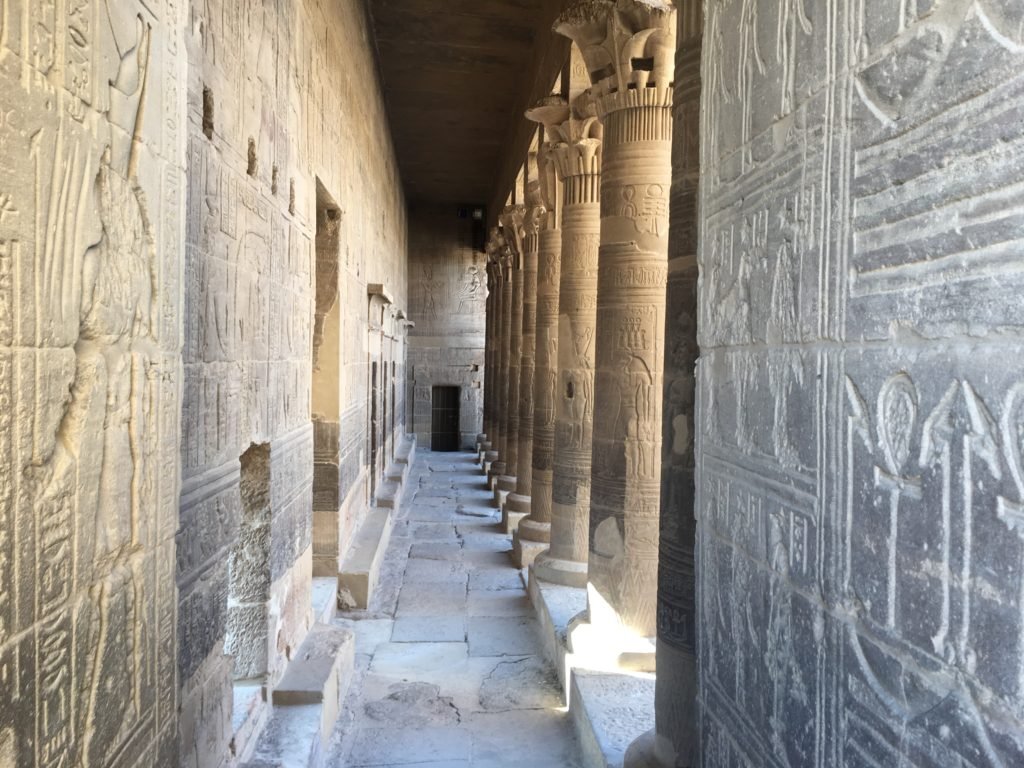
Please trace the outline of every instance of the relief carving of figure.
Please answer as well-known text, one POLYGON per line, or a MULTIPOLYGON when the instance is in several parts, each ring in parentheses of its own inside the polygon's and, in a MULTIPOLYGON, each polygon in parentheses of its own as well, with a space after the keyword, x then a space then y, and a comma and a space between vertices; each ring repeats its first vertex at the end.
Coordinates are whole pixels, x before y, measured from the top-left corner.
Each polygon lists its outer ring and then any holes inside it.
POLYGON ((36 504, 45 512, 77 492, 79 517, 96 538, 80 550, 93 561, 79 566, 92 568, 93 585, 77 631, 80 643, 91 654, 78 673, 89 698, 83 708, 84 766, 107 764, 109 755, 121 744, 139 715, 141 687, 147 674, 145 651, 148 633, 141 604, 142 508, 154 469, 146 464, 153 436, 155 405, 155 246, 144 195, 136 180, 143 107, 149 58, 150 30, 139 18, 135 46, 128 47, 116 80, 111 80, 113 121, 118 101, 135 98, 134 133, 123 169, 109 144, 103 154, 94 187, 101 238, 86 250, 81 261, 81 275, 72 282, 81 286, 74 377, 52 452, 28 471, 36 486, 36 504))
POLYGON ((459 305, 457 311, 458 314, 474 314, 477 310, 478 304, 481 298, 481 289, 482 285, 481 270, 478 266, 472 265, 467 270, 465 279, 460 288, 459 297, 459 305))

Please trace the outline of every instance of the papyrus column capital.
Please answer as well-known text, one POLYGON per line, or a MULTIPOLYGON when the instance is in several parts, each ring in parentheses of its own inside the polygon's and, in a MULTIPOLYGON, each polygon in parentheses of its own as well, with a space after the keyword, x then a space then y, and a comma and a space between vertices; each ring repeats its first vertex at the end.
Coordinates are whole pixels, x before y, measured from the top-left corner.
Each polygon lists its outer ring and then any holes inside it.
POLYGON ((675 6, 668 0, 580 0, 570 5, 558 18, 553 27, 554 31, 572 39, 581 50, 592 84, 590 90, 602 118, 615 111, 638 107, 670 107, 672 103, 676 37, 675 6))
POLYGON ((546 213, 542 228, 549 230, 560 229, 561 207, 560 181, 558 177, 556 155, 558 132, 558 127, 570 117, 570 109, 567 101, 561 95, 551 95, 543 98, 524 113, 527 118, 544 126, 545 141, 538 148, 537 159, 539 190, 546 213))
POLYGON ((506 206, 500 215, 499 220, 512 268, 519 268, 522 259, 524 231, 523 225, 526 213, 526 207, 520 204, 506 206))

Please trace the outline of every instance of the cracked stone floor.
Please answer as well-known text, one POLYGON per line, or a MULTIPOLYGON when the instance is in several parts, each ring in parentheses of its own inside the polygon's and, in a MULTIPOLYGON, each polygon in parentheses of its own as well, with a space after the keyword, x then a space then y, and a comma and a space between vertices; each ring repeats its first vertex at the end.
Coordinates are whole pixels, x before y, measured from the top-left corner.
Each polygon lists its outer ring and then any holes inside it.
POLYGON ((499 530, 500 514, 494 507, 473 454, 419 451, 410 471, 381 574, 369 610, 341 614, 334 622, 352 628, 356 635, 356 666, 354 679, 330 749, 328 765, 349 768, 416 766, 423 768, 579 768, 578 748, 555 672, 543 658, 538 626, 519 571, 511 564, 511 540, 499 530))

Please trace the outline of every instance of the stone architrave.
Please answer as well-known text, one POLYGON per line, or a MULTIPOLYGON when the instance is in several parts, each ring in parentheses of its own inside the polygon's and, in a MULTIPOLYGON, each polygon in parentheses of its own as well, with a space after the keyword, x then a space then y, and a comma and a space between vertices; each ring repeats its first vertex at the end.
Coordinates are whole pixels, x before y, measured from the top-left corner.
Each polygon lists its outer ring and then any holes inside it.
POLYGON ((615 4, 589 1, 569 9, 556 25, 556 30, 572 38, 580 48, 594 81, 590 93, 604 127, 595 376, 590 511, 590 543, 588 600, 591 624, 596 628, 621 632, 622 648, 632 640, 656 636, 656 615, 661 459, 660 452, 672 135, 672 100, 676 30, 674 5, 660 0, 619 0, 615 4))
POLYGON ((600 192, 602 153, 602 126, 591 111, 586 95, 574 102, 574 116, 556 128, 560 138, 553 151, 557 175, 562 184, 561 268, 559 278, 557 366, 550 536, 549 550, 536 556, 534 574, 543 580, 575 587, 587 586, 591 445, 594 405, 594 377, 598 266, 598 252, 600 241, 600 192))
POLYGON ((519 407, 516 488, 506 498, 502 516, 506 533, 514 533, 521 519, 530 514, 533 471, 532 467, 536 322, 539 235, 541 226, 547 214, 543 204, 539 181, 530 181, 526 194, 526 210, 523 221, 522 258, 523 287, 520 365, 518 403, 519 407))
POLYGON ((698 355, 697 330, 698 234, 697 205, 700 170, 700 128, 702 9, 700 0, 680 0, 677 13, 679 47, 676 56, 673 139, 673 167, 670 212, 669 265, 666 316, 666 341, 662 457, 661 521, 659 552, 657 674, 655 692, 655 728, 635 741, 625 756, 626 768, 669 768, 698 766, 699 760, 695 559, 696 512, 694 503, 696 382, 694 372, 698 355))
POLYGON ((545 212, 540 225, 538 248, 533 406, 532 476, 530 514, 520 522, 513 535, 513 560, 519 568, 528 567, 539 553, 546 549, 550 540, 552 472, 554 448, 556 383, 558 371, 558 315, 561 256, 561 188, 555 163, 555 127, 570 118, 568 104, 562 96, 552 95, 544 98, 526 113, 527 118, 544 125, 547 139, 538 150, 539 188, 545 212))
POLYGON ((523 270, 523 223, 526 211, 523 205, 506 206, 500 218, 509 253, 510 291, 508 295, 509 306, 504 309, 507 320, 507 363, 504 367, 506 382, 502 384, 505 395, 500 402, 504 430, 502 435, 501 460, 503 467, 495 479, 494 500, 496 506, 501 509, 508 494, 515 490, 518 464, 519 403, 519 374, 522 342, 523 288, 524 275, 523 270))

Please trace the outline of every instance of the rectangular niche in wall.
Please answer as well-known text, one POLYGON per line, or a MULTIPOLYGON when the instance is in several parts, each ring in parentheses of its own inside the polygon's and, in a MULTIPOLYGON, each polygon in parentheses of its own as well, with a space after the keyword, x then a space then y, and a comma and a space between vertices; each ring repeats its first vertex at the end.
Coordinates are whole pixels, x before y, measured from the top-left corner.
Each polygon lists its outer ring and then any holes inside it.
POLYGON ((460 388, 455 386, 434 386, 432 390, 431 449, 435 451, 458 451, 460 442, 459 421, 460 395, 460 388))

